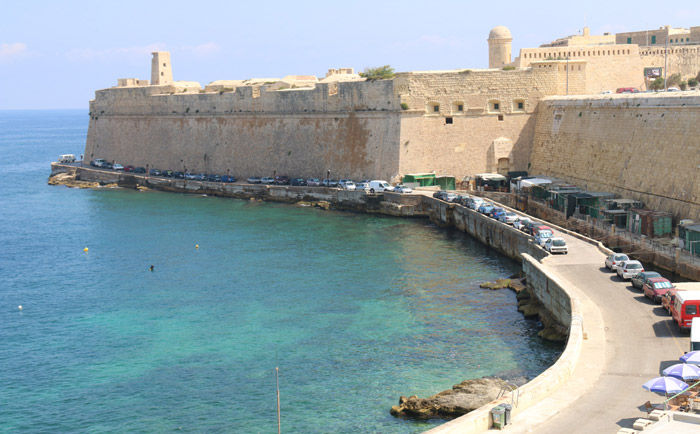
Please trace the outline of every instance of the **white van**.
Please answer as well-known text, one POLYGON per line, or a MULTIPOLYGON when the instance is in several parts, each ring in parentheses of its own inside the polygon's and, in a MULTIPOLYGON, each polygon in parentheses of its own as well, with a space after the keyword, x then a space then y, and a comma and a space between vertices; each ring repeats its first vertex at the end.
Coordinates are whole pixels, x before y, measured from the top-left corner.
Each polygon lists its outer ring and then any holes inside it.
POLYGON ((700 317, 694 317, 691 324, 690 341, 690 351, 700 351, 700 317))
POLYGON ((72 163, 76 161, 76 159, 75 155, 71 154, 65 154, 59 156, 59 163, 72 163))
POLYGON ((393 191, 394 189, 389 183, 383 180, 373 180, 369 182, 369 192, 371 193, 389 191, 393 191))

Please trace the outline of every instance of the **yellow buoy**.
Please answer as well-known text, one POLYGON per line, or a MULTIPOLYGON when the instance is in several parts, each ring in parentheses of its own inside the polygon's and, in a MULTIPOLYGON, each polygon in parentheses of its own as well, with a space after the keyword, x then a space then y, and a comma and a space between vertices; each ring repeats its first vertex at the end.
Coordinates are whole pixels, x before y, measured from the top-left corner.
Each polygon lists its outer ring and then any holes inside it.
POLYGON ((84 249, 84 253, 85 251, 87 254, 88 250, 88 247, 85 247, 84 249))
POLYGON ((198 243, 197 245, 196 243, 195 248, 198 249, 199 247, 198 243))

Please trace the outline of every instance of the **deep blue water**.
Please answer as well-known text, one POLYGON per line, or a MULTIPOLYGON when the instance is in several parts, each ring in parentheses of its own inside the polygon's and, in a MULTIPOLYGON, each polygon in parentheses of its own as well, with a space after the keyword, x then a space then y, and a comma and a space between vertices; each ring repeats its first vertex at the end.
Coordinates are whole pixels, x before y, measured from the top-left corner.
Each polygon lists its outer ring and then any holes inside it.
POLYGON ((499 374, 534 376, 554 362, 562 347, 544 343, 536 335, 538 324, 521 318, 512 292, 478 289, 479 282, 509 276, 520 267, 458 232, 441 230, 424 221, 336 212, 285 205, 176 194, 115 189, 84 190, 47 186, 50 164, 61 153, 83 153, 88 121, 87 111, 0 111, 0 215, 3 226, 0 236, 0 432, 144 432, 195 432, 276 433, 275 366, 279 366, 283 433, 416 433, 441 422, 393 419, 388 410, 403 395, 429 396, 468 378, 499 374))

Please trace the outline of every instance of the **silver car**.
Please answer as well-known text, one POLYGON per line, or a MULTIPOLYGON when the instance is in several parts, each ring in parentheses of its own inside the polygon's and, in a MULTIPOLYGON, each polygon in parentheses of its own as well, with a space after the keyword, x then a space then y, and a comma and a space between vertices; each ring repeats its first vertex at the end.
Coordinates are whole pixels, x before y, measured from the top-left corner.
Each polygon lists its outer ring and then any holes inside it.
POLYGON ((316 178, 308 178, 306 181, 307 186, 320 186, 321 184, 321 183, 320 179, 316 178))
POLYGON ((511 225, 518 219, 518 215, 516 213, 507 211, 499 215, 499 221, 511 225))
POLYGON ((274 178, 268 177, 265 177, 261 178, 261 183, 264 184, 273 184, 274 182, 274 178))
POLYGON ((404 185, 398 185, 394 187, 394 192, 399 193, 411 193, 413 190, 411 188, 404 185))
POLYGON ((605 266, 612 271, 616 271, 619 264, 630 259, 626 254, 617 253, 613 253, 606 258, 605 262, 605 266))
POLYGON ((518 229, 519 230, 523 230, 526 223, 531 221, 531 219, 527 217, 518 217, 513 223, 514 228, 518 229))

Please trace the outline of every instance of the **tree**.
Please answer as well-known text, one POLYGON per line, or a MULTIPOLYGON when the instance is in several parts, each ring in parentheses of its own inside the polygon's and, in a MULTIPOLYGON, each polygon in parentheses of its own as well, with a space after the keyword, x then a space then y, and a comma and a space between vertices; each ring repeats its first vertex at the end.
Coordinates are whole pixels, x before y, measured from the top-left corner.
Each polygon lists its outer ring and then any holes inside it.
POLYGON ((676 73, 669 76, 667 78, 667 87, 679 87, 682 80, 681 79, 681 75, 680 73, 676 73))
POLYGON ((664 78, 662 77, 658 77, 648 85, 651 90, 659 90, 664 89, 664 78))
POLYGON ((693 87, 694 87, 698 86, 699 80, 696 78, 689 78, 687 82, 688 86, 693 87))
POLYGON ((367 67, 364 71, 359 73, 360 76, 366 78, 371 81, 376 80, 391 79, 395 77, 395 72, 393 68, 389 65, 385 65, 378 67, 367 67))

